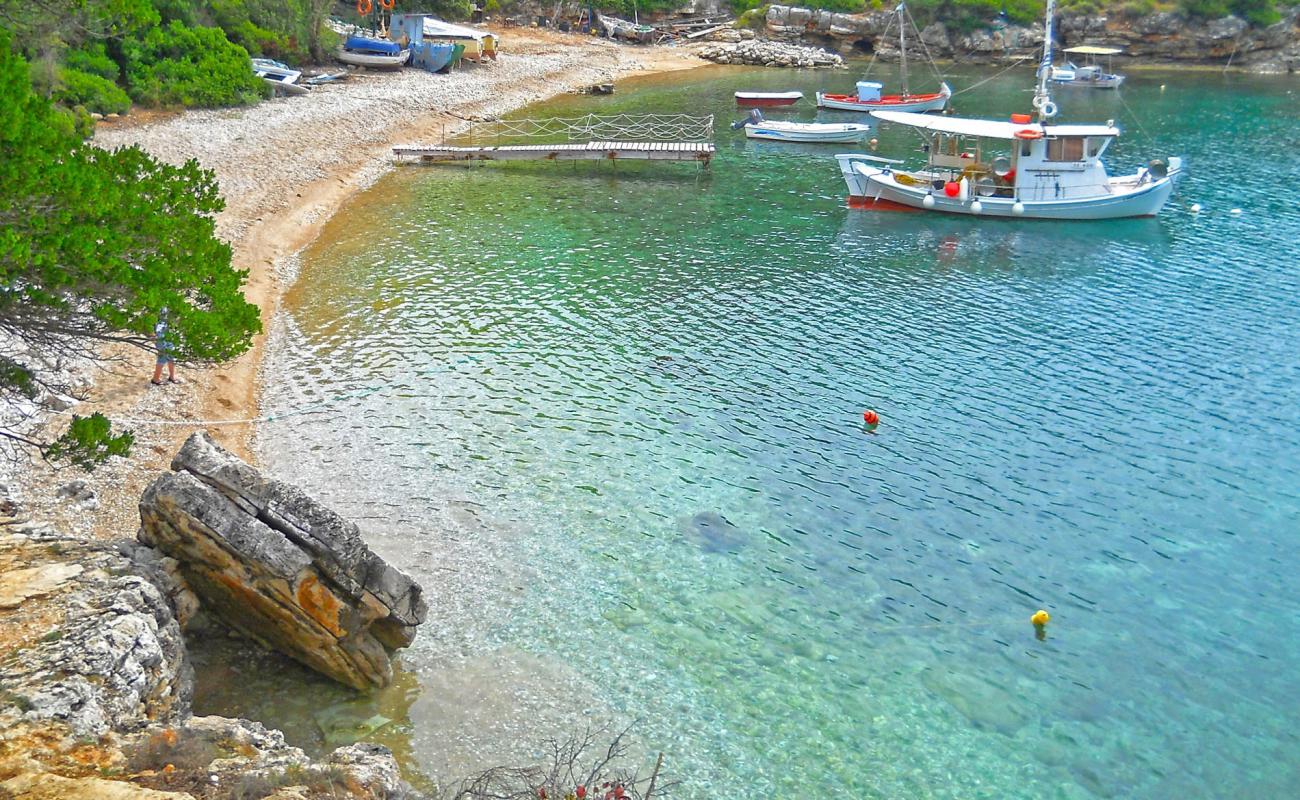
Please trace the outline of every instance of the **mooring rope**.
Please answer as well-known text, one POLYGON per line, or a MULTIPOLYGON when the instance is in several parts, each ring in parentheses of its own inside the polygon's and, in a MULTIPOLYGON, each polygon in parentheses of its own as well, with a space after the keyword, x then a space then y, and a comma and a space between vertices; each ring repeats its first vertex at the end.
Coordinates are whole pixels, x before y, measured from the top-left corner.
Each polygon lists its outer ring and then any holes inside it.
POLYGON ((977 88, 989 82, 998 78, 1018 66, 1022 62, 1028 60, 1032 56, 1021 56, 1001 71, 972 85, 952 93, 952 98, 977 88))

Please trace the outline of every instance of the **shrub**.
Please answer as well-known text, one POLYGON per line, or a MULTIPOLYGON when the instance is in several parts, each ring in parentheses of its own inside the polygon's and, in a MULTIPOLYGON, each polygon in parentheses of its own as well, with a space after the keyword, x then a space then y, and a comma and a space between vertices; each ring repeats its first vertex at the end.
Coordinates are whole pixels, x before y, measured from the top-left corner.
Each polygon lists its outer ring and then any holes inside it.
POLYGON ((70 68, 61 68, 58 74, 59 87, 53 92, 53 99, 60 104, 71 107, 82 106, 87 110, 104 114, 113 113, 126 113, 130 107, 130 99, 124 91, 111 81, 99 75, 70 68))
POLYGON ((153 29, 141 41, 132 43, 127 52, 128 64, 127 77, 131 96, 141 103, 154 106, 173 105, 215 107, 250 104, 267 95, 269 87, 252 73, 247 50, 229 41, 220 29, 203 27, 189 28, 177 20, 164 27, 153 29))
POLYGON ((1231 5, 1232 11, 1238 16, 1259 27, 1267 27, 1281 20, 1281 15, 1275 6, 1274 0, 1232 0, 1231 5))
POLYGON ((120 76, 120 70, 118 64, 109 56, 103 43, 98 41, 92 41, 84 44, 79 48, 70 50, 65 54, 64 62, 67 67, 112 81, 118 80, 120 76))

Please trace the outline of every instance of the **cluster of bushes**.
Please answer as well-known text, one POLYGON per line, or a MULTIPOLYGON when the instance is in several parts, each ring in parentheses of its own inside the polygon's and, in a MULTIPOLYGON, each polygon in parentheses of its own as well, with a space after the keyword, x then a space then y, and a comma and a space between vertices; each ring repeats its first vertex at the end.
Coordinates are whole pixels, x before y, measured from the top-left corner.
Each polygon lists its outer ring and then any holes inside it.
POLYGON ((249 56, 264 56, 298 64, 320 59, 335 46, 335 37, 323 24, 335 0, 56 0, 34 15, 21 0, 0 0, 0 14, 14 30, 9 48, 29 61, 32 87, 72 113, 78 127, 87 127, 86 112, 124 113, 133 102, 149 106, 231 106, 253 102, 266 95, 267 87, 250 73, 249 56))

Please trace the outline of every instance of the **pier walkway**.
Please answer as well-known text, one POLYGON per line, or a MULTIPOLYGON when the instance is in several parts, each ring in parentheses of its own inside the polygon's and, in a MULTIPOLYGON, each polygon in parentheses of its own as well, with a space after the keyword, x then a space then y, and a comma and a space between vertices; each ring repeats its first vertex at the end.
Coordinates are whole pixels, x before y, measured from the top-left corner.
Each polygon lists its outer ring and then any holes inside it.
POLYGON ((393 153, 399 159, 412 158, 427 162, 505 161, 513 160, 594 161, 640 160, 657 161, 692 161, 707 166, 716 149, 712 141, 713 116, 699 117, 684 115, 589 115, 577 118, 498 120, 477 124, 456 139, 468 144, 406 145, 393 147, 393 153), (557 140, 544 143, 519 143, 543 138, 557 140))

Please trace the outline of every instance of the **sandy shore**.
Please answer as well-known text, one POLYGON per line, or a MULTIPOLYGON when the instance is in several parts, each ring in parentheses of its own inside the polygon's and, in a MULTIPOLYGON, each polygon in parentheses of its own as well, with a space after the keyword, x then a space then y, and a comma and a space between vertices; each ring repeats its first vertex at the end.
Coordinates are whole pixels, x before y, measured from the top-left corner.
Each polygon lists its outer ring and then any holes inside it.
MULTIPOLYGON (((630 47, 595 38, 508 27, 501 30, 502 52, 498 61, 439 76, 414 70, 354 75, 348 82, 320 87, 307 96, 275 99, 247 108, 141 115, 99 125, 94 142, 103 147, 138 145, 160 158, 177 164, 193 157, 215 173, 227 206, 217 219, 217 234, 232 243, 235 266, 249 271, 246 294, 261 310, 264 331, 268 331, 286 286, 281 278, 286 261, 312 241, 347 199, 392 167, 392 144, 434 141, 467 125, 465 119, 495 116, 554 95, 631 75, 686 69, 706 64, 683 49, 630 47)), ((120 362, 96 374, 87 398, 70 411, 83 415, 98 411, 134 430, 138 440, 131 459, 117 459, 88 475, 34 463, 0 475, 27 514, 84 537, 109 539, 132 536, 139 520, 136 505, 143 489, 193 430, 207 427, 222 444, 250 459, 253 424, 237 422, 258 416, 258 375, 265 336, 258 336, 249 352, 230 364, 208 370, 179 369, 183 385, 151 386, 151 354, 135 351, 122 353, 120 362), (86 481, 95 498, 78 501, 59 496, 56 489, 74 480, 86 481)), ((60 425, 67 417, 55 417, 50 426, 60 425)))

